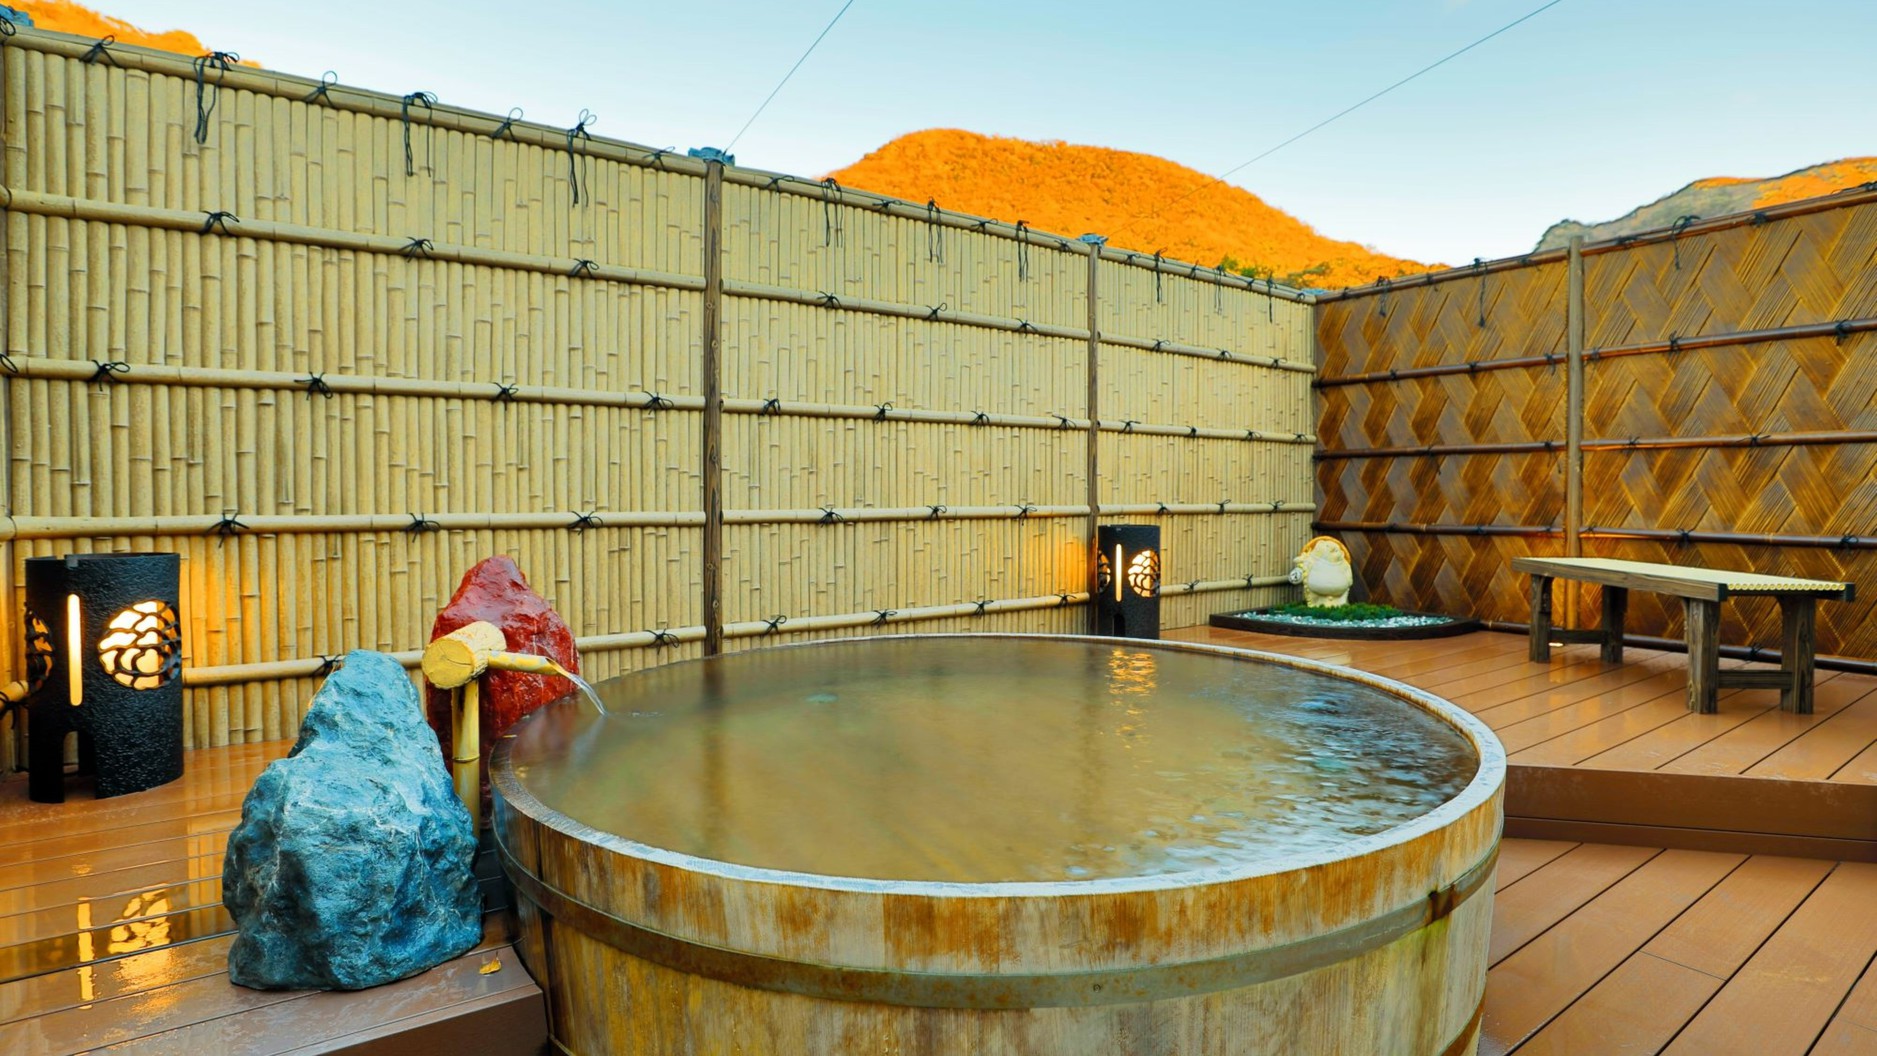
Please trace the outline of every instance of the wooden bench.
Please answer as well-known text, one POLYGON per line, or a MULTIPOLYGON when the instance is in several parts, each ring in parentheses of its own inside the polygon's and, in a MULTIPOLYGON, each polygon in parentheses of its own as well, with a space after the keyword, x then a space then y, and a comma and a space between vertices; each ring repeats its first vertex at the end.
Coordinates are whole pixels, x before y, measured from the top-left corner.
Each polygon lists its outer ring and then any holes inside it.
POLYGON ((1633 589, 1681 597, 1684 603, 1689 661, 1689 710, 1704 713, 1716 713, 1718 692, 1723 686, 1779 688, 1781 709, 1807 715, 1813 712, 1816 600, 1854 600, 1853 584, 1692 567, 1596 558, 1555 558, 1523 557, 1512 559, 1512 570, 1531 575, 1530 659, 1548 663, 1551 643, 1597 642, 1604 662, 1621 663, 1628 592, 1633 589), (1720 671, 1719 666, 1719 604, 1735 596, 1769 596, 1779 599, 1783 626, 1780 670, 1776 671, 1720 671), (1593 631, 1555 628, 1552 621, 1552 580, 1558 578, 1599 584, 1602 588, 1601 626, 1593 631))

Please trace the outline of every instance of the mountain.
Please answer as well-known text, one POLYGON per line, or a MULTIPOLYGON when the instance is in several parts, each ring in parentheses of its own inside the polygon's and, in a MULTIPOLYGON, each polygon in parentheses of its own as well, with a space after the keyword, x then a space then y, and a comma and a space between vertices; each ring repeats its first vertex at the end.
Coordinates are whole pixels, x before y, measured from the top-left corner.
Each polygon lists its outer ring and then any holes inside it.
POLYGON ((1154 155, 1060 142, 1037 142, 950 129, 935 129, 901 135, 853 164, 829 174, 842 185, 917 202, 936 200, 942 207, 1010 222, 1026 220, 1031 227, 1073 237, 1089 231, 1109 235, 1113 246, 1165 253, 1166 257, 1263 276, 1273 273, 1278 281, 1305 287, 1341 287, 1427 270, 1431 265, 1379 254, 1357 243, 1331 239, 1245 190, 1154 155))
POLYGON ((1671 226, 1684 216, 1713 217, 1826 194, 1877 180, 1877 157, 1855 157, 1816 165, 1772 178, 1717 177, 1699 180, 1614 220, 1594 224, 1566 219, 1548 229, 1537 245, 1538 250, 1564 247, 1574 234, 1593 241, 1671 226))
POLYGON ((151 32, 66 0, 17 0, 9 5, 12 9, 25 13, 36 28, 95 38, 114 37, 117 42, 194 56, 202 55, 209 50, 192 34, 179 30, 151 32))

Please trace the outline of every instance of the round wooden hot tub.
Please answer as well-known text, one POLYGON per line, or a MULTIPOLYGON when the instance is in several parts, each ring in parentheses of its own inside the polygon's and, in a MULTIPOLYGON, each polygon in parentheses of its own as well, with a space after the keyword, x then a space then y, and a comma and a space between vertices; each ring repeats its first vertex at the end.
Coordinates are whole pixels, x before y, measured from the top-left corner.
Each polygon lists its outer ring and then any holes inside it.
POLYGON ((608 717, 569 697, 529 717, 493 752, 494 833, 520 907, 522 957, 547 994, 551 1036, 568 1053, 1180 1054, 1473 1053, 1477 1045, 1505 769, 1503 749, 1483 725, 1454 706, 1398 682, 1296 658, 1194 645, 1093 638, 937 635, 814 643, 670 665, 601 684, 608 717))

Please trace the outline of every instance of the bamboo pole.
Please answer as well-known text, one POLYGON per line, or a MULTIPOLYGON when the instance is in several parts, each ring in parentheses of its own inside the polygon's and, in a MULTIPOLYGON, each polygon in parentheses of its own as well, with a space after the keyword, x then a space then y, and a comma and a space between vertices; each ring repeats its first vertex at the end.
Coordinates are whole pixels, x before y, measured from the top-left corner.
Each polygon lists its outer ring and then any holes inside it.
POLYGON ((703 533, 702 546, 702 594, 705 656, 717 655, 723 648, 723 567, 724 504, 722 490, 722 369, 720 361, 722 278, 723 164, 714 160, 706 165, 704 208, 702 346, 701 364, 703 401, 701 420, 703 533))
MULTIPOLYGON (((1102 341, 1100 326, 1099 279, 1104 239, 1099 236, 1085 236, 1089 243, 1086 289, 1088 339, 1086 349, 1086 414, 1088 425, 1085 440, 1085 493, 1089 512, 1084 550, 1087 565, 1086 578, 1091 597, 1099 588, 1099 570, 1093 556, 1096 550, 1101 515, 1099 457, 1101 425, 1099 419, 1100 378, 1099 373, 1100 349, 1102 341)), ((1089 626, 1091 633, 1097 628, 1098 618, 1091 606, 1089 626)))
MULTIPOLYGON (((1583 514, 1583 436, 1585 401, 1584 344, 1586 324, 1585 313, 1585 278, 1582 236, 1571 236, 1568 247, 1567 272, 1567 345, 1566 467, 1565 547, 1567 556, 1581 556, 1580 532, 1583 514)), ((1567 626, 1575 626, 1576 595, 1573 591, 1567 599, 1566 612, 1567 626)))

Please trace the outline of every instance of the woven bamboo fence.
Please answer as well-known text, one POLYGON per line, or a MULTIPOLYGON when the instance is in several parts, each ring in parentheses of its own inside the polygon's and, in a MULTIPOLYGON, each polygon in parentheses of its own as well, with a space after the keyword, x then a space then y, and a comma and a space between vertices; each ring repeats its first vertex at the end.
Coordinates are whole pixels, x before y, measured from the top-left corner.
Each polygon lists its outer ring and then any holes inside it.
MULTIPOLYGON (((1877 658, 1877 188, 1866 188, 1746 214, 1685 222, 1671 229, 1320 297, 1322 444, 1317 471, 1322 527, 1344 535, 1375 594, 1399 605, 1525 621, 1525 585, 1506 568, 1512 555, 1568 553, 1744 569, 1856 582, 1860 601, 1821 608, 1820 650, 1850 657, 1877 658), (1581 449, 1581 472, 1572 480, 1571 448, 1581 449)), ((1724 608, 1723 637, 1736 645, 1776 646, 1777 609, 1747 600, 1724 608)), ((1680 635, 1680 606, 1638 593, 1628 614, 1638 633, 1680 635)), ((1568 600, 1582 626, 1596 619, 1596 588, 1584 587, 1568 600)))
MULTIPOLYGON (((1292 290, 804 179, 721 166, 590 134, 245 68, 209 72, 199 85, 189 59, 119 46, 88 62, 92 41, 25 29, 0 47, 4 108, 4 353, 0 377, 7 446, 0 566, 9 578, 0 636, 17 643, 21 560, 70 552, 172 550, 181 553, 189 744, 202 746, 290 737, 318 680, 347 649, 373 647, 412 659, 464 569, 493 552, 511 554, 576 631, 590 676, 805 636, 964 630, 1073 631, 1087 629, 1088 537, 1099 520, 1155 520, 1165 531, 1167 626, 1280 597, 1289 556, 1309 534, 1313 423, 1312 308, 1292 290)), ((0 683, 19 675, 18 649, 7 651, 0 683)))

